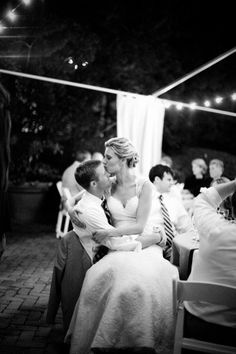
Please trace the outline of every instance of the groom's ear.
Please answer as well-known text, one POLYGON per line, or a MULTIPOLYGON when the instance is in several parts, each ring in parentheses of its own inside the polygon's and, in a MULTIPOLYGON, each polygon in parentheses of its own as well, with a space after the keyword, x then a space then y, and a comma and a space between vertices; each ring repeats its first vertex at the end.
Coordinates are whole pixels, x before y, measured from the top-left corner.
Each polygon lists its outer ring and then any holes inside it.
POLYGON ((95 186, 96 188, 96 181, 94 180, 93 179, 90 183, 90 187, 94 188, 95 186))
POLYGON ((157 185, 160 181, 161 180, 160 177, 156 176, 155 177, 153 183, 155 185, 157 185))

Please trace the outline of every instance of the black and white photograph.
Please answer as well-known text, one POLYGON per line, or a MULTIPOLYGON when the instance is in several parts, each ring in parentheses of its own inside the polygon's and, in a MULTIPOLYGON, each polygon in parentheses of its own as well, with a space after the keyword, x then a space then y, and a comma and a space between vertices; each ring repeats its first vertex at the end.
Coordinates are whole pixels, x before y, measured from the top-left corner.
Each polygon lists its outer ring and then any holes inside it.
POLYGON ((124 0, 0 0, 0 292, 0 354, 151 354, 236 353, 236 138, 236 69, 235 7, 232 1, 149 0, 145 1, 124 0))

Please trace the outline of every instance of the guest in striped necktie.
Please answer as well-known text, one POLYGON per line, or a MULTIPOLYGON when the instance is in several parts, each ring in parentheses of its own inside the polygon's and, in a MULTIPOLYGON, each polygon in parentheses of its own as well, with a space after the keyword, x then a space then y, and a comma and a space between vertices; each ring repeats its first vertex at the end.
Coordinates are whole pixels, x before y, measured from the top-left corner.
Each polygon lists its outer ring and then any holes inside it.
POLYGON ((172 253, 172 241, 176 234, 188 232, 193 230, 193 225, 191 219, 179 198, 176 197, 174 193, 171 192, 171 188, 174 183, 174 171, 168 166, 159 164, 152 167, 149 173, 149 179, 153 184, 155 188, 154 193, 156 196, 154 199, 152 212, 156 215, 158 221, 165 231, 167 240, 166 245, 164 249, 163 254, 165 258, 171 261, 172 253))

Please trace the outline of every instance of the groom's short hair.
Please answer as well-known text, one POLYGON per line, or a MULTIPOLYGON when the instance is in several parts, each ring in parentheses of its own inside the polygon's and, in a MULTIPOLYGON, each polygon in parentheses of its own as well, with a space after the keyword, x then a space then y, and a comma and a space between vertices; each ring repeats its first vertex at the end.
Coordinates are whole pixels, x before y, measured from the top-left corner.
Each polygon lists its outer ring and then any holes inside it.
POLYGON ((163 179, 164 173, 170 174, 173 178, 174 177, 174 173, 172 169, 168 166, 160 164, 158 164, 154 166, 150 169, 149 176, 149 180, 153 183, 155 179, 155 177, 160 177, 158 178, 163 179))
POLYGON ((91 181, 97 180, 97 177, 96 170, 102 163, 101 161, 97 160, 90 160, 82 162, 77 168, 76 168, 74 176, 77 183, 85 189, 88 190, 90 186, 91 181))

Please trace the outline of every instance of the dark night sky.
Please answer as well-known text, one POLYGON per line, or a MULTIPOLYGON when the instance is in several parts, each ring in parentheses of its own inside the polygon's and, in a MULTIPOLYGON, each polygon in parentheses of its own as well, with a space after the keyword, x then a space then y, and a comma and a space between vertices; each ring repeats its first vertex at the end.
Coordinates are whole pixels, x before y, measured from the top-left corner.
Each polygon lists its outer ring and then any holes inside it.
MULTIPOLYGON (((179 58, 183 64, 183 69, 185 73, 189 72, 227 51, 235 47, 235 12, 233 6, 233 1, 195 0, 161 0, 146 0, 142 2, 131 0, 119 0, 115 1, 111 0, 62 0, 32 0, 32 4, 26 9, 23 5, 19 6, 22 11, 21 21, 21 25, 27 26, 33 19, 35 25, 40 25, 40 18, 48 16, 56 17, 60 20, 69 19, 90 26, 94 32, 98 31, 102 31, 104 22, 109 20, 111 32, 115 28, 121 31, 132 29, 133 30, 142 28, 146 32, 156 23, 163 21, 170 23, 174 31, 172 43, 176 50, 179 58)), ((217 75, 217 70, 230 70, 234 73, 235 53, 230 58, 225 60, 211 68, 207 70, 212 76, 217 75)), ((14 0, 0 0, 0 13, 3 17, 7 5, 15 6, 21 2, 14 0)))
MULTIPOLYGON (((93 23, 95 27, 100 25, 108 13, 113 20, 115 25, 118 21, 122 24, 134 28, 141 26, 146 27, 150 26, 161 19, 167 19, 173 23, 177 32, 180 32, 186 45, 191 41, 195 42, 199 47, 199 56, 204 56, 204 48, 208 48, 208 53, 218 54, 235 46, 235 12, 233 8, 233 2, 228 1, 222 2, 203 0, 194 1, 188 0, 168 0, 162 1, 154 0, 152 1, 148 0, 141 2, 129 0, 123 1, 103 1, 91 1, 69 0, 61 3, 55 0, 45 0, 45 8, 52 12, 57 13, 61 18, 70 17, 85 23, 93 23)), ((188 52, 187 45, 185 50, 188 52)))
MULTIPOLYGON (((59 3, 57 0, 45 0, 45 11, 60 17, 62 19, 69 18, 91 26, 94 31, 100 31, 104 22, 108 16, 111 26, 111 30, 116 27, 123 31, 124 28, 133 30, 141 28, 147 32, 156 22, 165 21, 170 24, 174 30, 172 44, 175 48, 183 65, 183 69, 186 74, 222 54, 235 47, 235 12, 231 1, 220 2, 212 0, 167 0, 163 1, 155 0, 147 0, 142 2, 130 0, 123 1, 123 0, 116 1, 108 0, 94 1, 68 0, 59 3)), ((207 71, 188 81, 189 87, 191 91, 191 80, 204 78, 208 81, 208 75, 213 77, 218 75, 218 70, 223 71, 228 71, 230 78, 234 73, 236 53, 227 58, 215 65, 207 71)), ((176 75, 176 79, 180 78, 176 75)))
MULTIPOLYGON (((105 18, 109 15, 112 28, 113 25, 127 26, 133 29, 142 26, 146 28, 162 19, 166 19, 172 23, 177 33, 180 33, 178 44, 185 48, 184 57, 192 57, 188 50, 188 45, 192 43, 199 47, 198 56, 204 58, 209 55, 217 55, 235 46, 235 12, 233 8, 233 1, 197 0, 147 0, 142 2, 131 0, 101 0, 99 1, 91 0, 32 0, 32 4, 25 9, 23 4, 20 7, 26 26, 33 14, 35 21, 40 8, 44 10, 44 14, 48 14, 56 16, 62 19, 69 18, 87 24, 93 25, 95 30, 101 26, 105 18)), ((21 1, 15 0, 0 0, 0 18, 4 18, 4 10, 9 6, 16 7, 21 1)))
MULTIPOLYGON (((87 24, 93 25, 95 30, 99 28, 107 16, 110 16, 111 25, 129 26, 135 28, 142 26, 146 28, 161 19, 167 19, 173 23, 176 33, 180 32, 180 37, 178 43, 182 48, 184 57, 191 57, 191 53, 189 53, 188 46, 192 43, 199 47, 198 56, 204 58, 217 55, 235 46, 235 12, 233 8, 233 1, 227 1, 222 2, 211 0, 161 0, 147 0, 142 2, 131 0, 119 0, 115 1, 111 0, 62 0, 32 0, 32 4, 26 8, 22 4, 20 7, 26 26, 33 14, 35 16, 34 10, 38 13, 39 8, 44 9, 44 14, 48 13, 62 19, 69 18, 87 24)), ((4 18, 4 10, 9 6, 16 7, 21 1, 15 0, 0 0, 0 18, 4 18)))

